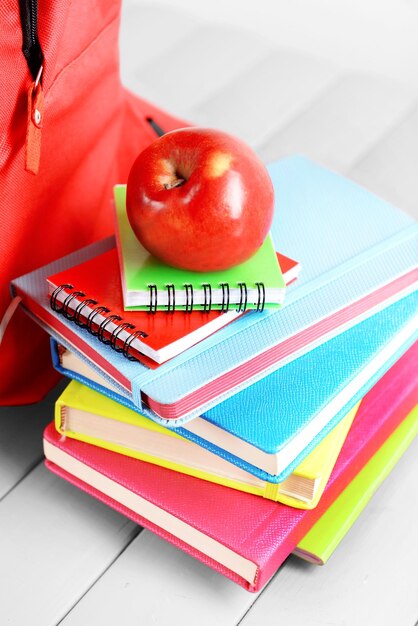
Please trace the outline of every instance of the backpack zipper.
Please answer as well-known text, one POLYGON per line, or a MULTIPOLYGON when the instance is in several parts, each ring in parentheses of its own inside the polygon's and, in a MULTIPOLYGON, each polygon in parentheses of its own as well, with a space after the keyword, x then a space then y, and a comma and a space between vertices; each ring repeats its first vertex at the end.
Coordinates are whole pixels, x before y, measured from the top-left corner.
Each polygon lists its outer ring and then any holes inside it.
POLYGON ((33 79, 35 82, 43 64, 43 54, 38 36, 38 0, 19 0, 20 15, 22 30, 22 51, 26 60, 33 79))
MULTIPOLYGON (((22 51, 27 63, 33 80, 28 90, 27 119, 25 154, 25 170, 37 174, 39 170, 40 158, 41 137, 44 109, 43 104, 42 77, 44 58, 38 35, 38 0, 19 0, 19 4, 22 33, 22 51)), ((166 133, 152 118, 148 117, 147 121, 158 137, 166 133)))
POLYGON ((42 86, 42 77, 44 57, 38 36, 38 0, 19 0, 20 15, 22 30, 22 51, 26 60, 33 80, 28 90, 26 139, 25 148, 25 169, 34 174, 39 172, 41 140, 41 131, 43 122, 44 106, 44 100, 42 86))
POLYGON ((158 137, 160 137, 165 134, 165 132, 157 123, 153 118, 149 117, 147 117, 146 120, 152 128, 158 137))

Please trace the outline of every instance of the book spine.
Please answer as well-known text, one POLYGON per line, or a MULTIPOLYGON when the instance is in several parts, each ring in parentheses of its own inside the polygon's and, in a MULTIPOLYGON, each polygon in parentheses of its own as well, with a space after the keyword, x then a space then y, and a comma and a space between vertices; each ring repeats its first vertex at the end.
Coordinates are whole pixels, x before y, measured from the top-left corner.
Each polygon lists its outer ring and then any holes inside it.
POLYGON ((104 344, 108 345, 117 352, 122 353, 128 360, 137 360, 135 354, 136 350, 131 346, 135 339, 145 338, 149 335, 142 330, 136 328, 134 324, 124 321, 120 315, 111 314, 111 310, 93 299, 87 297, 85 293, 77 290, 70 284, 61 284, 52 293, 50 297, 50 306, 53 311, 63 316, 68 320, 75 323, 78 327, 86 330, 104 344), (63 294, 66 296, 61 298, 59 294, 63 294), (100 322, 96 321, 99 315, 100 322), (110 324, 112 329, 108 328, 110 324))

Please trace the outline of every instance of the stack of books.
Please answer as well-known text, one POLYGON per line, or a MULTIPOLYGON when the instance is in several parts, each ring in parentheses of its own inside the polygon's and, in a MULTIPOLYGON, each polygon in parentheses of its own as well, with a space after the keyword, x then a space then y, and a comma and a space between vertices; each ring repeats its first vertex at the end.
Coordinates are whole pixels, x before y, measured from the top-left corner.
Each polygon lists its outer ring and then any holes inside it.
POLYGON ((56 403, 55 419, 44 432, 44 449, 48 468, 253 592, 262 588, 291 552, 315 563, 324 563, 418 431, 418 344, 418 226, 409 217, 353 183, 301 157, 289 157, 268 166, 277 199, 272 231, 254 258, 226 272, 201 275, 163 266, 144 251, 131 232, 125 213, 125 186, 115 188, 115 236, 91 245, 13 281, 12 289, 26 311, 51 335, 52 362, 57 370, 72 380, 56 403))

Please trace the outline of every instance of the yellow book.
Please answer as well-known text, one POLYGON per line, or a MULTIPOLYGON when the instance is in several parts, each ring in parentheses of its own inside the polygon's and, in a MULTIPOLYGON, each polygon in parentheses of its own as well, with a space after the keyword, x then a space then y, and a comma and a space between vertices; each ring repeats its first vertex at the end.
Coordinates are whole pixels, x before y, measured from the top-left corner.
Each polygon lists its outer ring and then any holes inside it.
POLYGON ((264 481, 173 431, 158 424, 102 394, 76 381, 71 381, 57 401, 55 407, 55 427, 63 435, 122 454, 232 488, 268 498, 298 508, 311 509, 317 505, 358 408, 354 407, 347 415, 309 455, 284 482, 278 483, 264 481))

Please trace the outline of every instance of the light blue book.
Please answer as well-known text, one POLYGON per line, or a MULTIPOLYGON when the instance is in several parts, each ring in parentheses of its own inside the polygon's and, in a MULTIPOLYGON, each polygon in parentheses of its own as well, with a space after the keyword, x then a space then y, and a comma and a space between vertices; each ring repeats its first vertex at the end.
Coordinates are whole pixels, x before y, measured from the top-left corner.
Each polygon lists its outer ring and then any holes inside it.
MULTIPOLYGON (((279 369, 180 427, 175 431, 260 479, 272 483, 283 482, 310 452, 344 417, 418 337, 418 292, 415 292, 279 369)), ((134 405, 119 395, 116 389, 84 368, 84 360, 68 348, 67 354, 53 342, 54 361, 60 371, 133 408, 134 405)))
MULTIPOLYGON (((276 249, 301 262, 302 272, 296 283, 288 288, 284 308, 279 311, 249 312, 204 340, 155 369, 128 360, 70 321, 59 315, 61 328, 58 333, 53 310, 44 324, 51 335, 72 347, 71 334, 78 332, 78 348, 88 365, 114 384, 119 394, 134 404, 143 413, 167 426, 180 426, 353 326, 415 290, 418 276, 418 225, 408 216, 354 183, 301 157, 292 157, 270 164, 269 171, 275 188, 276 202, 275 215, 271 233, 276 249), (95 358, 86 358, 86 352, 94 353, 95 358), (80 341, 86 346, 86 350, 80 350, 80 341)), ((114 244, 101 242, 14 281, 14 288, 27 297, 25 305, 38 320, 47 307, 46 277, 89 258, 114 244)))

